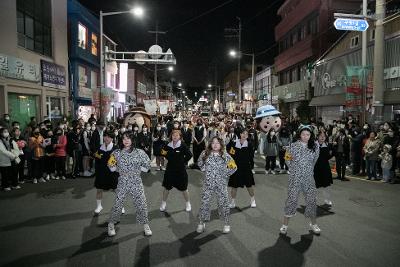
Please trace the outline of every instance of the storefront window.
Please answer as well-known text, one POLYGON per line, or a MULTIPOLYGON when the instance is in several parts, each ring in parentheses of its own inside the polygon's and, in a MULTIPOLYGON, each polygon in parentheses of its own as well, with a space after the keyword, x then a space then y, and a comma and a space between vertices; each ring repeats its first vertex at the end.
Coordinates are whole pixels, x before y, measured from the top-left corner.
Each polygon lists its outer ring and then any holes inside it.
POLYGON ((38 98, 37 96, 8 93, 8 113, 10 116, 11 121, 18 121, 23 130, 29 122, 31 117, 38 117, 39 110, 38 106, 38 98))
POLYGON ((46 101, 47 111, 47 117, 51 120, 57 119, 61 119, 63 114, 64 114, 64 98, 56 97, 47 97, 46 101))

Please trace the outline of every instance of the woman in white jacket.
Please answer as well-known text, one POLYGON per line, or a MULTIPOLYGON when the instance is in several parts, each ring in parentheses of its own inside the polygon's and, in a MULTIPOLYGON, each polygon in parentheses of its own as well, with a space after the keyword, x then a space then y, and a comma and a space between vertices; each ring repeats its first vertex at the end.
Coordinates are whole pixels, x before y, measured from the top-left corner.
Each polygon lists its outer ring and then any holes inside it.
POLYGON ((11 185, 13 189, 20 189, 20 186, 18 185, 17 168, 17 164, 20 162, 19 155, 20 152, 17 145, 15 141, 11 141, 9 131, 5 127, 0 130, 0 173, 2 178, 1 183, 2 188, 6 191, 11 191, 11 185))

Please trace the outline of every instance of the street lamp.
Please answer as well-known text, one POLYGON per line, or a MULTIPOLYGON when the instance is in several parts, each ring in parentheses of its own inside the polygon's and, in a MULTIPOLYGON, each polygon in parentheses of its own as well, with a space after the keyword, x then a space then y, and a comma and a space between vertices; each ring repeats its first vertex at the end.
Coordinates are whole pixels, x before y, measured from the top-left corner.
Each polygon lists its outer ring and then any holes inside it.
MULTIPOLYGON (((255 90, 255 81, 254 77, 255 73, 255 55, 253 52, 252 54, 242 53, 241 51, 237 52, 234 50, 230 50, 229 55, 232 57, 237 57, 237 56, 241 57, 243 55, 247 56, 251 56, 252 58, 252 91, 254 94, 255 90)), ((239 88, 239 101, 241 101, 241 88, 239 88)))
POLYGON ((168 71, 172 72, 173 70, 174 72, 174 67, 173 66, 169 66, 168 69, 168 71))
MULTIPOLYGON (((137 6, 128 11, 106 12, 102 12, 104 11, 100 10, 99 22, 100 26, 100 69, 101 67, 100 74, 100 116, 102 116, 102 89, 105 88, 105 77, 106 75, 105 70, 105 65, 104 60, 105 62, 105 56, 103 50, 103 17, 108 16, 123 14, 130 13, 134 15, 135 16, 140 18, 144 16, 144 9, 141 7, 137 6)), ((105 118, 102 119, 105 120, 105 118)))
POLYGON ((216 98, 217 100, 218 98, 218 102, 220 105, 221 100, 220 89, 222 88, 218 85, 216 85, 208 84, 208 88, 216 87, 217 90, 218 88, 218 91, 216 90, 215 94, 216 98))
POLYGON ((178 86, 181 87, 182 87, 182 83, 178 83, 178 86))

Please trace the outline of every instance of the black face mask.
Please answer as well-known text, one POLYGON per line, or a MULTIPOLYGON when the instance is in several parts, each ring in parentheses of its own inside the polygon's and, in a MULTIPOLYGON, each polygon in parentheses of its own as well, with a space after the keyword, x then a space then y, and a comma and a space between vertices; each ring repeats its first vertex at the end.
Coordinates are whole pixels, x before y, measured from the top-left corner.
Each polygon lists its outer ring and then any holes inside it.
POLYGON ((63 134, 61 132, 57 132, 56 134, 57 136, 61 136, 63 134))
POLYGON ((35 132, 34 134, 35 136, 39 136, 39 132, 35 132))

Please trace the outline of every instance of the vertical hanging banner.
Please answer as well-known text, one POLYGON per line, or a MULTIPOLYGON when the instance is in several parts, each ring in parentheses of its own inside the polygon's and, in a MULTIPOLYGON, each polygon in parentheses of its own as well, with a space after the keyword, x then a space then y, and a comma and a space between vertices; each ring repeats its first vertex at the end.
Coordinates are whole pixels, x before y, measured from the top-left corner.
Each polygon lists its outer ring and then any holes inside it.
POLYGON ((92 89, 92 105, 96 108, 96 112, 99 117, 105 118, 108 114, 110 112, 111 104, 115 97, 114 92, 111 88, 105 88, 99 89, 101 88, 94 88, 96 89, 92 89))
POLYGON ((363 72, 363 68, 358 66, 348 66, 346 68, 347 82, 345 102, 346 110, 348 112, 360 112, 362 103, 362 88, 363 72))
POLYGON ((169 101, 159 101, 158 103, 160 110, 160 114, 163 115, 169 114, 168 113, 169 105, 169 101))

